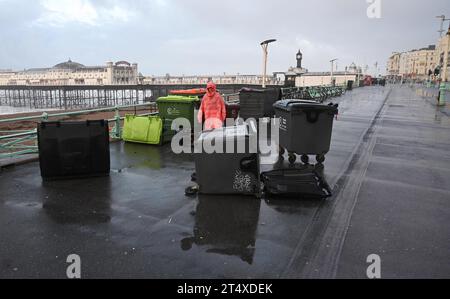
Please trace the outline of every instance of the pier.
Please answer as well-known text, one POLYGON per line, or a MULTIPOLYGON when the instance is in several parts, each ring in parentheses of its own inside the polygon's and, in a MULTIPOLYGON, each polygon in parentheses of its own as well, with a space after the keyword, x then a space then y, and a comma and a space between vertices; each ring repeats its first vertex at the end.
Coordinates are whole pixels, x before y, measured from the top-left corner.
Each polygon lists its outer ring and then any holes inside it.
MULTIPOLYGON (((36 85, 22 86, 8 85, 0 86, 0 106, 23 107, 28 107, 31 109, 58 109, 65 110, 119 106, 152 102, 158 98, 163 96, 167 96, 171 90, 198 88, 205 87, 204 85, 192 84, 176 84, 172 85, 76 85, 54 86, 42 86, 36 85)), ((238 92, 242 87, 258 88, 258 85, 234 84, 219 84, 218 89, 221 93, 230 94, 238 92)))

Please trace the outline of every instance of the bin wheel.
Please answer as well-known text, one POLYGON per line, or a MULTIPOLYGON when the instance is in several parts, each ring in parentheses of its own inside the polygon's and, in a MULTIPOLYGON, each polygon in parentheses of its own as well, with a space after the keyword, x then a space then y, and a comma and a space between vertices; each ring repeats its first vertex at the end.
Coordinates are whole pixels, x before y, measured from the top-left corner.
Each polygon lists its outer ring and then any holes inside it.
POLYGON ((197 194, 199 190, 198 186, 190 186, 185 189, 185 195, 191 197, 196 196, 196 194, 197 194))
POLYGON ((309 156, 305 154, 301 156, 301 160, 304 164, 308 164, 309 162, 309 156))
POLYGON ((316 159, 319 164, 321 164, 325 162, 325 155, 318 155, 317 154, 316 159))
POLYGON ((289 162, 290 164, 294 164, 296 162, 297 158, 295 154, 293 153, 289 153, 289 162))

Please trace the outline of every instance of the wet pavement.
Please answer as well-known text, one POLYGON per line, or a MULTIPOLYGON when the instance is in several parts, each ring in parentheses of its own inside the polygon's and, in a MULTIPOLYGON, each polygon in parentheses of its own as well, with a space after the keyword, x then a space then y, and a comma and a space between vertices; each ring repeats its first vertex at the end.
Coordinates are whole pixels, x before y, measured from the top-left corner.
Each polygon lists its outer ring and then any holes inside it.
POLYGON ((67 255, 78 254, 82 259, 82 278, 366 278, 367 258, 371 253, 381 256, 382 278, 450 278, 450 121, 448 116, 408 87, 371 87, 358 89, 332 101, 340 103, 340 114, 335 124, 331 150, 325 163, 324 173, 335 194, 328 200, 257 199, 243 196, 211 196, 185 197, 184 190, 189 184, 194 165, 192 156, 172 154, 169 145, 162 147, 117 143, 111 145, 112 171, 110 177, 80 180, 45 182, 41 179, 37 162, 4 169, 0 173, 0 278, 66 278, 67 255))

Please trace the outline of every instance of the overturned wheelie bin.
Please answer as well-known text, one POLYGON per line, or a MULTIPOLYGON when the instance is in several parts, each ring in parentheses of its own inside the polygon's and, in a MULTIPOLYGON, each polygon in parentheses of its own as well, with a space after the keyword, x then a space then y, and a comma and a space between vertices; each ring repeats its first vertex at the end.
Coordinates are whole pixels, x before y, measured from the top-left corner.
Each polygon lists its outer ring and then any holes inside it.
POLYGON ((134 143, 148 144, 153 145, 160 145, 162 141, 163 124, 163 120, 158 116, 146 116, 126 115, 124 123, 123 132, 122 137, 124 141, 134 143))
POLYGON ((289 153, 289 163, 294 164, 296 160, 296 154, 301 155, 302 162, 306 164, 309 162, 309 155, 316 155, 317 162, 321 164, 325 161, 325 155, 329 152, 330 148, 333 124, 334 119, 338 112, 338 104, 330 104, 326 105, 311 101, 293 100, 282 100, 274 104, 276 115, 280 120, 280 131, 279 135, 280 141, 280 154, 283 155, 286 149, 289 153))

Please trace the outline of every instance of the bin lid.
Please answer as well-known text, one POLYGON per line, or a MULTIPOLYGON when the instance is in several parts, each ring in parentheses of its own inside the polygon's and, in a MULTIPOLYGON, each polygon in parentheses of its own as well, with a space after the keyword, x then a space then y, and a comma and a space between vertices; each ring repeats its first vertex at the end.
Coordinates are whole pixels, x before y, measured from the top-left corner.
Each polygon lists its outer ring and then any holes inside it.
POLYGON ((198 88, 200 89, 196 89, 178 90, 174 90, 170 91, 171 96, 172 95, 187 96, 204 96, 207 92, 206 88, 198 88))
POLYGON ((328 111, 334 113, 338 113, 338 105, 331 103, 327 105, 319 103, 315 101, 303 100, 289 99, 279 101, 274 104, 274 108, 292 112, 307 110, 313 110, 328 111))
POLYGON ((166 102, 175 103, 173 102, 180 103, 191 103, 200 101, 198 97, 188 96, 184 96, 170 95, 166 97, 162 97, 158 98, 156 102, 159 103, 166 102))
POLYGON ((271 88, 261 89, 247 88, 243 88, 238 92, 243 93, 269 93, 267 92, 277 93, 281 92, 281 89, 271 88))

